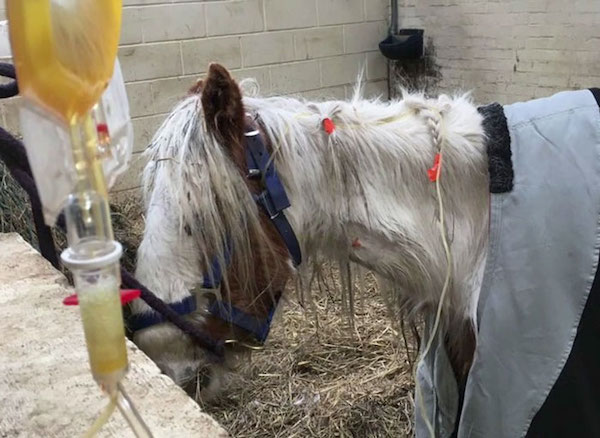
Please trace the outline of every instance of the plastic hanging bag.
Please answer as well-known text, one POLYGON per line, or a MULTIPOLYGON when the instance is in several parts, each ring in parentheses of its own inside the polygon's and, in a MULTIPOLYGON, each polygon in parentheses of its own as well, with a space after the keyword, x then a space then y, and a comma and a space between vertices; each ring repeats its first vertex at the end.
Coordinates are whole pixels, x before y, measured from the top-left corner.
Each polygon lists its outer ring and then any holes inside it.
MULTIPOLYGON (((67 126, 39 107, 24 100, 20 108, 21 129, 27 153, 43 207, 45 221, 49 225, 53 225, 61 211, 69 194, 74 191, 76 180, 67 126)), ((129 166, 133 145, 133 130, 130 117, 128 101, 120 66, 117 59, 113 76, 108 87, 93 111, 93 115, 99 136, 98 151, 101 158, 108 189, 112 187, 118 178, 129 166)))
MULTIPOLYGON (((70 146, 71 142, 67 124, 50 112, 26 99, 21 98, 19 111, 21 132, 30 164, 43 208, 45 222, 49 225, 53 225, 64 206, 69 194, 74 191, 76 178, 70 146)), ((98 151, 102 164, 108 189, 113 187, 117 179, 129 167, 133 146, 133 128, 131 123, 128 100, 118 58, 115 62, 112 78, 92 112, 98 133, 98 151)), ((0 58, 12 58, 8 21, 1 21, 0 26, 0 58)))
MULTIPOLYGON (((55 117, 36 106, 23 100, 19 110, 20 114, 21 131, 42 204, 46 223, 50 225, 54 224, 63 207, 69 193, 73 191, 75 176, 70 148, 70 140, 66 124, 57 121, 55 117)), ((129 167, 133 145, 133 130, 130 117, 128 100, 120 65, 116 60, 113 77, 93 112, 99 132, 99 150, 108 187, 113 187, 118 177, 129 167)), ((0 58, 8 58, 12 56, 9 38, 8 21, 0 21, 0 58)))

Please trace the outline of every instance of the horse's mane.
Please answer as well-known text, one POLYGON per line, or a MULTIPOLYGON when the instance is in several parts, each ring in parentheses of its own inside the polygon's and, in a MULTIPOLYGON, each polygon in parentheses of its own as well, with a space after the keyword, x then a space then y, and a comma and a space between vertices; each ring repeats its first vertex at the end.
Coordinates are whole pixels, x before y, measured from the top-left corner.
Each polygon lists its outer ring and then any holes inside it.
MULTIPOLYGON (((381 196, 393 196, 393 203, 410 209, 410 215, 400 209, 394 221, 378 228, 391 228, 401 237, 402 266, 393 266, 402 278, 385 277, 386 289, 392 291, 393 307, 413 319, 422 311, 436 306, 443 281, 445 261, 437 233, 427 233, 436 216, 434 207, 426 207, 424 201, 432 197, 425 170, 432 166, 431 125, 433 119, 447 143, 445 155, 443 192, 448 213, 462 227, 460 235, 483 246, 480 208, 463 202, 465 195, 485 185, 485 155, 473 150, 483 144, 482 120, 468 94, 430 98, 421 93, 403 93, 401 98, 383 102, 378 98, 367 99, 361 96, 362 88, 357 86, 351 99, 316 102, 297 97, 258 97, 257 86, 247 81, 241 83, 244 108, 259 124, 271 142, 277 170, 294 204, 287 215, 294 229, 305 231, 299 236, 308 269, 313 269, 324 260, 336 260, 343 266, 353 262, 348 245, 341 246, 333 241, 323 244, 324 228, 330 228, 352 240, 349 230, 339 228, 350 220, 348 214, 362 215, 362 224, 386 215, 379 214, 392 203, 381 196), (326 117, 335 121, 336 129, 330 137, 323 131, 322 122, 326 117), (329 223, 320 223, 313 218, 329 216, 340 218, 329 223), (380 186, 387 186, 387 194, 380 193, 380 186), (307 190, 308 186, 324 188, 320 190, 307 190), (330 250, 325 254, 319 249, 325 246, 330 250), (299 210, 316 214, 298 214, 299 210), (325 208, 328 214, 319 215, 325 208)), ((150 161, 144 172, 145 200, 147 207, 156 196, 167 196, 178 218, 183 238, 188 227, 196 237, 206 271, 215 256, 224 263, 227 238, 231 243, 240 262, 240 271, 234 274, 248 285, 253 275, 253 259, 258 255, 248 235, 263 236, 256 205, 248 190, 243 176, 230 160, 226 149, 205 129, 199 95, 194 94, 180 102, 158 130, 146 154, 150 161)), ((455 279, 446 307, 461 318, 474 315, 476 301, 465 297, 465 285, 477 274, 465 271, 476 264, 459 257, 454 263, 455 279)), ((460 252, 466 242, 453 242, 460 252)))
POLYGON ((158 130, 144 154, 149 161, 143 172, 144 202, 147 210, 153 202, 167 202, 178 225, 180 239, 193 239, 198 246, 203 273, 212 273, 212 264, 216 261, 224 268, 230 263, 236 267, 236 272, 232 273, 223 268, 223 281, 226 286, 230 277, 234 275, 237 283, 244 289, 253 287, 254 261, 255 256, 264 256, 270 249, 259 221, 258 208, 246 185, 244 178, 231 160, 227 152, 212 135, 207 132, 201 109, 200 95, 194 94, 179 102, 158 130), (263 245, 254 245, 251 236, 263 241, 263 245), (234 258, 235 263, 229 259, 229 255, 234 258))
MULTIPOLYGON (((296 207, 312 211, 326 208, 343 216, 350 208, 345 200, 354 199, 363 206, 353 205, 354 211, 360 210, 368 218, 378 216, 376 210, 384 208, 374 180, 385 183, 387 178, 404 183, 392 188, 396 201, 404 201, 407 207, 417 210, 425 207, 414 203, 431 196, 431 188, 426 176, 426 169, 432 166, 431 135, 427 112, 433 112, 433 117, 439 117, 439 111, 445 108, 440 130, 448 143, 443 185, 466 190, 474 180, 485 180, 484 154, 474 154, 473 148, 483 144, 483 134, 480 123, 481 118, 468 93, 451 97, 428 98, 422 93, 410 93, 403 90, 402 98, 383 103, 379 98, 363 99, 360 86, 356 88, 351 100, 315 102, 293 97, 245 98, 244 103, 247 111, 257 117, 274 143, 275 161, 285 185, 301 205, 296 207), (323 132, 322 121, 326 118, 334 119, 337 129, 331 137, 323 132), (308 179, 320 182, 314 184, 327 190, 310 192, 300 185, 308 179), (387 170, 395 174, 381 175, 387 170)), ((405 245, 411 250, 406 255, 406 276, 416 275, 411 296, 420 296, 421 302, 406 302, 403 306, 414 312, 421 310, 423 304, 436 303, 436 297, 430 295, 442 281, 444 269, 439 269, 440 274, 427 269, 424 257, 430 256, 433 248, 439 247, 439 234, 428 236, 407 229, 405 245), (420 235, 421 242, 410 242, 414 235, 420 235)), ((450 215, 465 218, 473 216, 471 235, 481 238, 477 227, 480 222, 473 211, 452 193, 445 192, 445 198, 450 215)), ((347 260, 348 246, 331 245, 332 253, 329 258, 347 260)), ((307 254, 316 254, 310 246, 323 246, 321 242, 311 241, 310 235, 304 235, 303 240, 307 254)), ((317 227, 321 224, 297 224, 302 230, 317 227)), ((423 211, 429 222, 436 217, 433 211, 423 211)), ((389 224, 400 227, 406 218, 399 211, 398 224, 389 224)), ((464 271, 466 265, 457 260, 456 269, 464 271)), ((461 309, 463 314, 470 314, 473 309, 461 309)), ((443 253, 435 254, 443 264, 443 253)), ((316 232, 312 235, 328 234, 316 232)))

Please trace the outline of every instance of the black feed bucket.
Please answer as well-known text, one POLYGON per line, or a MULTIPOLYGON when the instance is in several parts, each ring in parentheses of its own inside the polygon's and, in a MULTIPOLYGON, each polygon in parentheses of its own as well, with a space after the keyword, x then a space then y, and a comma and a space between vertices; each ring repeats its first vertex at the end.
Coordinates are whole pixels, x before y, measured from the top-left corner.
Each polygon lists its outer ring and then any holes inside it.
POLYGON ((387 38, 379 43, 379 48, 381 52, 386 58, 394 60, 405 59, 419 59, 423 54, 423 41, 424 29, 401 29, 394 35, 390 34, 387 38))

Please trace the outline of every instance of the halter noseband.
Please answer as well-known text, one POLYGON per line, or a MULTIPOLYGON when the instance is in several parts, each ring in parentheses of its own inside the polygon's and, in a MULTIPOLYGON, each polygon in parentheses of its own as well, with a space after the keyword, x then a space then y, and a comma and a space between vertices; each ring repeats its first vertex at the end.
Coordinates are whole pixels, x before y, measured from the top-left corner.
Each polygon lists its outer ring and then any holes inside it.
MULTIPOLYGON (((255 201, 264 211, 280 235, 289 252, 295 266, 299 266, 302 260, 300 246, 293 230, 283 211, 291 205, 283 185, 280 180, 272 160, 258 129, 250 123, 245 134, 247 177, 253 179, 258 179, 262 181, 263 189, 258 195, 253 194, 255 201)), ((273 316, 281 296, 281 292, 277 292, 265 319, 261 319, 245 312, 228 303, 215 299, 209 304, 208 313, 215 317, 242 329, 251 334, 259 344, 263 344, 268 336, 273 316)), ((164 317, 158 313, 152 311, 133 315, 128 318, 128 327, 134 332, 148 328, 167 321, 164 317)), ((201 287, 204 290, 219 290, 223 276, 223 270, 216 258, 212 262, 209 275, 204 275, 201 287)), ((180 301, 167 305, 174 311, 182 316, 195 312, 197 308, 197 295, 193 294, 180 301)), ((226 265, 230 262, 232 249, 230 245, 226 245, 225 260, 226 265)))

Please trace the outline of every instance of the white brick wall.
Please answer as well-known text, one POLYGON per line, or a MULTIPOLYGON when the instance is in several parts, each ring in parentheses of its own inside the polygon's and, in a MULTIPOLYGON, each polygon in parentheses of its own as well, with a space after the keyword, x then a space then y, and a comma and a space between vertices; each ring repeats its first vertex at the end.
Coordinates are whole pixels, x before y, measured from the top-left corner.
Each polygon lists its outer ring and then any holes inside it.
POLYGON ((399 25, 405 28, 424 28, 426 38, 431 38, 435 53, 434 61, 438 65, 441 76, 437 91, 472 90, 477 101, 486 103, 494 100, 504 104, 536 97, 546 96, 562 90, 600 86, 600 0, 497 0, 493 1, 469 0, 399 0, 399 25))
MULTIPOLYGON (((164 116, 206 70, 211 61, 220 62, 232 71, 236 78, 254 77, 260 85, 262 94, 301 94, 313 98, 343 98, 348 95, 361 68, 366 68, 368 84, 366 91, 371 94, 387 94, 387 66, 377 47, 378 42, 386 36, 389 11, 388 0, 226 0, 210 1, 124 0, 123 30, 119 55, 126 78, 136 137, 136 160, 164 116)), ((139 185, 139 170, 144 163, 133 164, 128 176, 119 181, 115 191, 132 189, 139 185)))
MULTIPOLYGON (((385 35, 389 0, 124 0, 120 56, 126 78, 136 137, 136 155, 130 171, 117 185, 116 192, 139 186, 139 170, 144 164, 137 159, 167 112, 205 70, 210 61, 221 62, 231 70, 236 78, 255 77, 264 94, 300 93, 311 98, 333 97, 342 98, 348 95, 359 68, 367 65, 368 92, 376 94, 387 92, 387 70, 385 60, 377 51, 377 44, 385 35)), ((600 86, 600 0, 399 0, 399 26, 424 28, 426 37, 431 38, 441 79, 437 85, 438 91, 473 90, 476 100, 482 103, 494 100, 505 103, 551 94, 560 90, 600 86)), ((14 101, 0 107, 2 124, 13 131, 19 130, 14 101)), ((0 0, 0 17, 4 19, 4 1, 0 0)))
MULTIPOLYGON (((133 189, 139 186, 140 169, 144 166, 138 156, 167 113, 206 70, 211 61, 219 62, 229 68, 237 79, 253 77, 258 81, 262 94, 301 94, 314 98, 345 98, 349 93, 361 68, 366 68, 368 83, 366 89, 369 94, 387 94, 387 70, 385 60, 378 52, 377 45, 387 34, 389 0, 124 0, 123 21, 119 56, 127 86, 136 138, 134 160, 128 174, 117 183, 114 192, 133 189)), ((14 131, 18 129, 17 119, 12 102, 1 107, 3 125, 14 131)), ((4 16, 4 0, 0 0, 0 13, 4 16)))

